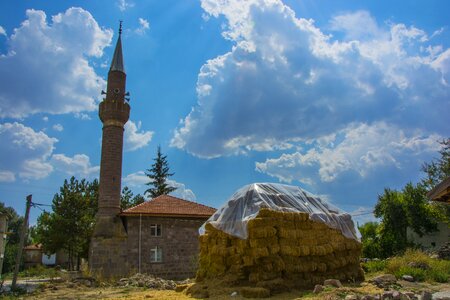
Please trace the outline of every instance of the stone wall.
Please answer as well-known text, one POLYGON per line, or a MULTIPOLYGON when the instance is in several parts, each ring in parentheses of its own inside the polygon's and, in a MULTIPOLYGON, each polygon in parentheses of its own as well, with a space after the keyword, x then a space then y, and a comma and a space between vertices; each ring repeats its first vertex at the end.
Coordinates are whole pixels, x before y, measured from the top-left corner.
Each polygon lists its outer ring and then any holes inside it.
POLYGON ((131 272, 138 272, 152 274, 165 278, 176 279, 182 279, 194 276, 196 271, 198 254, 199 253, 198 230, 207 219, 156 217, 143 216, 140 224, 140 219, 137 215, 136 217, 127 217, 128 245, 128 263, 131 272), (162 262, 159 263, 151 262, 151 249, 156 246, 162 248, 162 262), (162 224, 162 237, 152 237, 150 228, 151 224, 162 224), (139 248, 139 230, 141 224, 141 245, 139 248), (139 266, 139 255, 140 257, 140 269, 139 266))

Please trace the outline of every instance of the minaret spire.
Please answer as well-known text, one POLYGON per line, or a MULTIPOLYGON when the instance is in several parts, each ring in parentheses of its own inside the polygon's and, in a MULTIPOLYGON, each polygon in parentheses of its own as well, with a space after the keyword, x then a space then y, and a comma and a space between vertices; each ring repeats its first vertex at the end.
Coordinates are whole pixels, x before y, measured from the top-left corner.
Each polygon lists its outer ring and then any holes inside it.
POLYGON ((119 37, 118 37, 111 64, 110 71, 120 71, 124 73, 125 73, 122 50, 121 36, 122 32, 122 21, 120 21, 119 28, 119 37))

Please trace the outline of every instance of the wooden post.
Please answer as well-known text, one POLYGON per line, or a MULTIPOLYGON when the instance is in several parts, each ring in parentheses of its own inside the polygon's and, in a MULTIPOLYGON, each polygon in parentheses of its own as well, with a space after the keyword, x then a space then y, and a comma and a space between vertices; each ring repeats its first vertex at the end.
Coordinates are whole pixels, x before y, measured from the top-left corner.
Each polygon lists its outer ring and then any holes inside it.
POLYGON ((0 214, 0 282, 2 278, 3 263, 4 261, 5 248, 6 242, 6 238, 8 223, 8 217, 6 213, 2 214, 0 214))
POLYGON ((12 284, 11 288, 13 291, 16 287, 17 277, 19 270, 22 254, 24 246, 25 238, 27 231, 28 227, 28 223, 30 208, 31 207, 32 195, 28 195, 26 198, 26 210, 25 217, 20 236, 19 248, 18 249, 15 264, 15 268, 13 276, 12 284))

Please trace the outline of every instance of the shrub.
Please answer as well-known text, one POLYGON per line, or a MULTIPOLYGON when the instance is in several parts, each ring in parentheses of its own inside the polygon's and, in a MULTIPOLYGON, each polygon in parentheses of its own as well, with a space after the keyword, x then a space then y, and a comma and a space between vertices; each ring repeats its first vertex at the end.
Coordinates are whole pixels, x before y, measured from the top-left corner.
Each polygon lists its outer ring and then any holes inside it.
POLYGON ((362 268, 363 268, 365 272, 371 273, 374 272, 378 272, 382 271, 386 268, 387 262, 388 261, 382 260, 373 260, 362 264, 362 268))

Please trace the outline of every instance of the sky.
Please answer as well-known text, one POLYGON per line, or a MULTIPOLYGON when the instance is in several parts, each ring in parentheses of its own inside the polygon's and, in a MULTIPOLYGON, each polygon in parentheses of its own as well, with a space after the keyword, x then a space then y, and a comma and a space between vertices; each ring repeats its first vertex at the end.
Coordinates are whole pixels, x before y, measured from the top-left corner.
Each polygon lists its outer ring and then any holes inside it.
MULTIPOLYGON (((373 219, 372 210, 384 188, 398 189, 423 177, 420 166, 438 156, 439 140, 450 136, 450 40, 448 14, 450 3, 445 0, 420 1, 302 0, 200 0, 176 1, 170 0, 56 1, 17 0, 0 2, 0 201, 24 215, 26 195, 32 194, 34 202, 49 205, 65 179, 72 176, 92 180, 99 177, 102 125, 98 117, 98 108, 118 33, 119 20, 123 20, 122 42, 131 110, 130 120, 125 127, 122 186, 128 186, 135 194, 144 192, 148 181, 144 172, 151 166, 158 144, 167 156, 171 171, 175 173, 169 183, 179 188, 173 195, 218 208, 240 187, 255 182, 276 182, 298 186, 321 197, 353 215, 360 224, 373 219)), ((32 207, 30 223, 35 224, 41 210, 32 207)))

